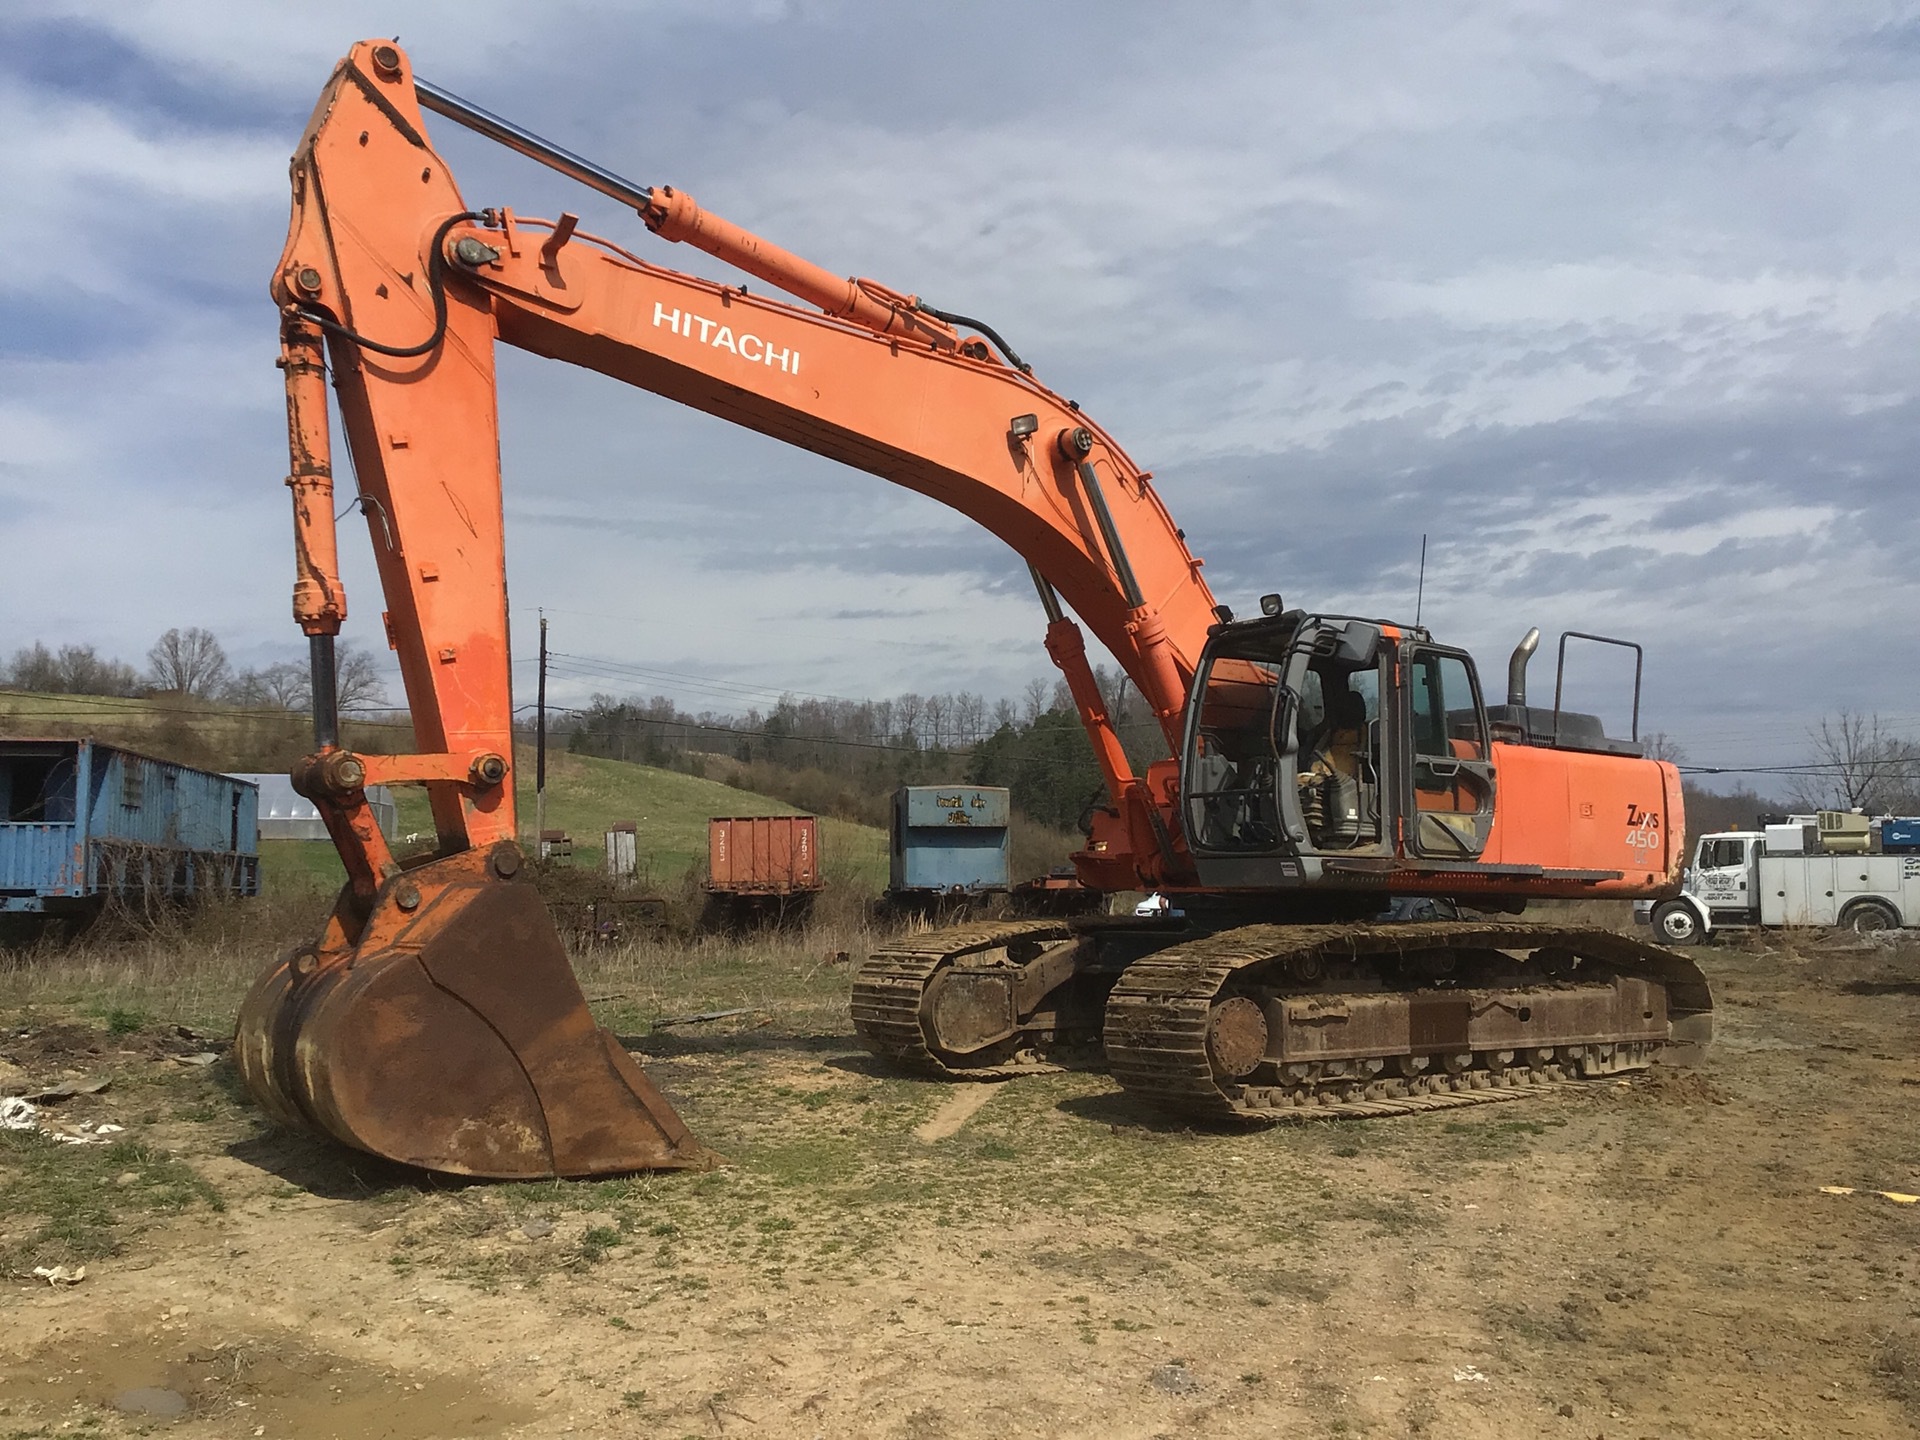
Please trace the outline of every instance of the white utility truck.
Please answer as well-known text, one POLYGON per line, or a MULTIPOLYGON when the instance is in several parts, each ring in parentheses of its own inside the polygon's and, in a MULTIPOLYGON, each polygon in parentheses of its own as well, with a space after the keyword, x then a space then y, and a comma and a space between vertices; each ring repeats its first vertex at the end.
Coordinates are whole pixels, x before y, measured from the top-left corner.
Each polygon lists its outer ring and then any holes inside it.
POLYGON ((1763 830, 1718 832, 1701 837, 1679 895, 1663 901, 1636 903, 1636 919, 1651 923, 1663 943, 1693 944, 1718 931, 1735 928, 1813 926, 1850 928, 1864 934, 1920 925, 1920 820, 1876 820, 1837 811, 1815 815, 1786 817, 1785 823, 1767 824, 1763 830))

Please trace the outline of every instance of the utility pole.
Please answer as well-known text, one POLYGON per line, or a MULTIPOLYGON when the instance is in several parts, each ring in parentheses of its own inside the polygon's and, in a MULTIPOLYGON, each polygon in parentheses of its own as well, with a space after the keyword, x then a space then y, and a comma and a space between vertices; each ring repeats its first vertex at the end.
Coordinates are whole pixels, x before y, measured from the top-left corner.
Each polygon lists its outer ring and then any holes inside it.
POLYGON ((542 611, 539 620, 539 652, 537 694, 536 749, 535 855, 544 858, 546 759, 546 694, 548 663, 547 635, 548 624, 542 611))

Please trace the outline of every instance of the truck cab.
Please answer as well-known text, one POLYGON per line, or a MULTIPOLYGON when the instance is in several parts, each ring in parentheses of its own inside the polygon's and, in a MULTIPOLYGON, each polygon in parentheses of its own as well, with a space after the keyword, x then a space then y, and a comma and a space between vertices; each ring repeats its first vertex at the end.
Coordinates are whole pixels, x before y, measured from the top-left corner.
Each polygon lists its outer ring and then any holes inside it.
POLYGON ((1658 903, 1644 902, 1636 906, 1636 919, 1650 922, 1666 944, 1695 944, 1717 929, 1748 927, 1760 924, 1758 862, 1767 847, 1764 835, 1756 831, 1733 831, 1701 836, 1684 876, 1680 895, 1658 903))

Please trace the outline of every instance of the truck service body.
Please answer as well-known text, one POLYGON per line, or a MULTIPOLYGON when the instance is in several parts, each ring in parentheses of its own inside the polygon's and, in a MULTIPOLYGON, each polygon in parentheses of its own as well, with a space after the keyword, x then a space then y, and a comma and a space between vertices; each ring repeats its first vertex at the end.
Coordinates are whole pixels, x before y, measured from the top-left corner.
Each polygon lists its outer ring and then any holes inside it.
POLYGON ((1888 822, 1851 832, 1859 848, 1843 848, 1838 833, 1815 829, 1813 823, 1769 826, 1766 831, 1729 831, 1701 836, 1679 895, 1662 902, 1638 902, 1635 918, 1651 923, 1665 943, 1693 943, 1720 929, 1757 927, 1847 927, 1866 933, 1920 925, 1920 851, 1886 835, 1902 836, 1913 822, 1888 822), (1781 850, 1783 833, 1798 849, 1781 850))

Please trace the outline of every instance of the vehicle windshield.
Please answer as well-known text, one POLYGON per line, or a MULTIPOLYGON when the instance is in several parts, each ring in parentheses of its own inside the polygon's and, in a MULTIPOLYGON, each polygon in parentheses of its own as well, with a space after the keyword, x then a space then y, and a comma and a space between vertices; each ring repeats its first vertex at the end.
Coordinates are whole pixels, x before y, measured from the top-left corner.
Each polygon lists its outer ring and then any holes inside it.
POLYGON ((1195 843, 1205 849, 1270 850, 1278 843, 1277 783, 1281 757, 1275 736, 1276 711, 1283 694, 1282 679, 1292 630, 1257 631, 1224 646, 1210 657, 1197 684, 1198 708, 1186 778, 1190 833, 1195 843))
POLYGON ((1196 684, 1197 705, 1184 778, 1189 839, 1201 850, 1255 852, 1278 850, 1284 832, 1282 790, 1296 802, 1305 840, 1316 850, 1351 850, 1380 843, 1378 752, 1381 693, 1378 661, 1343 655, 1330 626, 1315 622, 1310 653, 1300 651, 1298 627, 1254 627, 1221 636, 1207 658, 1196 684), (1290 668, 1298 694, 1285 684, 1290 668))

